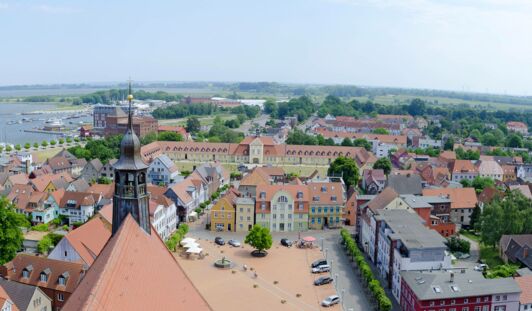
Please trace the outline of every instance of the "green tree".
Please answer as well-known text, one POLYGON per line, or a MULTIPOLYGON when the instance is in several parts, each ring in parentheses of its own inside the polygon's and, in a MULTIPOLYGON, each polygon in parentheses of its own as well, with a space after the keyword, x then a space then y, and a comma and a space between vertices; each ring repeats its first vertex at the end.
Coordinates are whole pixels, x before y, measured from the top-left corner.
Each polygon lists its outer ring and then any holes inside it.
POLYGON ((112 179, 107 177, 101 176, 103 177, 98 178, 97 183, 100 184, 110 184, 112 183, 112 179))
POLYGON ((4 148, 5 147, 0 145, 0 153, 2 153, 4 149, 4 148))
POLYGON ((71 143, 72 142, 72 138, 70 137, 66 137, 66 141, 67 143, 71 143))
POLYGON ((277 113, 277 105, 275 101, 271 99, 267 99, 263 106, 264 108, 264 112, 271 115, 272 118, 275 118, 277 113))
POLYGON ((158 138, 158 136, 156 132, 151 132, 145 135, 145 136, 141 138, 141 143, 142 145, 146 145, 151 143, 157 140, 158 138))
POLYGON ((60 145, 64 144, 65 140, 63 138, 59 138, 58 141, 58 142, 60 145))
POLYGON ((382 128, 377 128, 373 130, 374 135, 375 134, 388 135, 389 133, 386 129, 382 128))
POLYGON ((486 188, 490 187, 494 187, 495 183, 494 180, 488 177, 484 177, 476 176, 473 180, 471 184, 471 186, 475 188, 476 192, 479 193, 486 188))
POLYGON ((74 141, 76 142, 80 142, 80 138, 78 137, 74 137, 74 141))
POLYGON ((410 103, 407 109, 409 114, 413 116, 416 116, 425 114, 426 110, 426 105, 424 101, 418 98, 414 98, 410 103))
POLYGON ((186 128, 187 131, 191 133, 196 133, 200 131, 201 127, 201 125, 199 119, 196 117, 191 117, 187 119, 186 128))
POLYGON ((389 158, 385 157, 382 157, 375 162, 373 166, 374 169, 382 169, 387 176, 391 171, 392 169, 392 164, 389 158))
POLYGON ((24 238, 20 227, 29 227, 29 223, 23 214, 17 214, 12 204, 8 201, 6 197, 2 197, 0 200, 0 264, 3 264, 13 259, 18 251, 21 247, 24 238))
POLYGON ((183 137, 180 133, 172 132, 161 132, 158 136, 158 140, 161 141, 183 141, 183 137))
POLYGON ((449 137, 445 140, 444 147, 443 145, 444 150, 453 150, 454 144, 455 142, 453 137, 449 137))
POLYGON ((354 140, 353 141, 353 146, 358 147, 362 147, 366 149, 367 151, 371 151, 372 147, 372 145, 370 142, 363 138, 358 138, 354 140))
POLYGON ((523 148, 523 141, 521 137, 519 135, 515 134, 510 134, 507 138, 505 144, 507 147, 518 148, 523 148))
POLYGON ((39 147, 39 145, 36 141, 33 145, 34 149, 38 149, 39 147))
POLYGON ((255 248, 258 253, 263 253, 267 250, 271 248, 273 242, 271 234, 268 228, 260 226, 261 225, 255 224, 249 232, 246 237, 244 242, 255 248))
POLYGON ((354 159, 341 156, 335 159, 330 165, 328 172, 328 176, 342 176, 347 189, 351 186, 357 187, 358 182, 360 177, 358 168, 356 163, 354 159))
POLYGON ((15 150, 20 151, 22 148, 20 144, 16 144, 15 146, 15 150))
POLYGON ((51 140, 50 143, 51 146, 54 146, 58 143, 54 140, 51 140))
POLYGON ((31 144, 29 143, 25 143, 24 146, 25 149, 28 150, 31 148, 31 144))
POLYGON ((346 137, 346 139, 345 137, 341 143, 342 146, 353 146, 353 143, 349 137, 346 137))
POLYGON ((6 145, 5 149, 7 153, 8 152, 11 152, 13 148, 12 149, 11 145, 6 145))

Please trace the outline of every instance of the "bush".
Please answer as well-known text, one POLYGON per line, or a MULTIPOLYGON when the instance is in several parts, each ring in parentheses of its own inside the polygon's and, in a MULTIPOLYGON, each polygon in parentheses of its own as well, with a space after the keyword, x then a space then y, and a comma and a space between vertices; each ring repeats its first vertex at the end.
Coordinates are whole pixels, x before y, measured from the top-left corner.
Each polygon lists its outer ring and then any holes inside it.
POLYGON ((446 243, 449 248, 451 252, 456 252, 469 253, 470 251, 470 242, 466 240, 458 238, 453 236, 453 237, 448 238, 446 243))
POLYGON ((35 226, 34 226, 30 229, 32 230, 41 232, 45 232, 49 230, 49 225, 47 224, 40 224, 35 226))

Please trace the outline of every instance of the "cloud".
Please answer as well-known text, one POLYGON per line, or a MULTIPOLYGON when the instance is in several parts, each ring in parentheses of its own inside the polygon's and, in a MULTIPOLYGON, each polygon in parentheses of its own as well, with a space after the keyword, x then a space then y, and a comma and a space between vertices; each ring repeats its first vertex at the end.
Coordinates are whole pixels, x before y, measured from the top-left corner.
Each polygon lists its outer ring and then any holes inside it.
POLYGON ((76 8, 62 6, 58 6, 45 4, 40 4, 42 5, 36 5, 32 7, 33 9, 44 13, 55 14, 68 14, 80 12, 80 10, 76 8))

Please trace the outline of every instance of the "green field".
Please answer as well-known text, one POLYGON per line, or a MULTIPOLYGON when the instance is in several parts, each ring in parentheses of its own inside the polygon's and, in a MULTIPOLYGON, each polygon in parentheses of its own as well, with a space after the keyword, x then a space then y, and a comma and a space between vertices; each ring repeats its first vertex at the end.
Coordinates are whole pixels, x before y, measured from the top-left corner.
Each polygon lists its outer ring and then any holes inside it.
MULTIPOLYGON (((197 116, 202 126, 208 126, 212 125, 215 118, 215 117, 219 116, 222 120, 223 121, 234 119, 236 118, 236 115, 232 114, 216 114, 218 115, 204 116, 197 116)), ((159 119, 158 121, 160 125, 174 125, 185 126, 186 122, 189 117, 185 117, 187 118, 169 119, 159 119)))

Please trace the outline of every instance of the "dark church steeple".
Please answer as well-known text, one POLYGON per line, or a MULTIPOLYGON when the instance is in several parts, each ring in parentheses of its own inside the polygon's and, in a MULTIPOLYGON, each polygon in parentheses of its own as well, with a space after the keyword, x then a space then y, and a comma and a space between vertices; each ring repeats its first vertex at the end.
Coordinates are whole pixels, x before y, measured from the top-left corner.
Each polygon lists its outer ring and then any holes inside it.
POLYGON ((115 191, 113 199, 113 216, 112 231, 113 235, 117 232, 128 213, 130 213, 136 221, 147 233, 151 233, 151 226, 149 216, 149 195, 147 191, 146 175, 148 166, 143 162, 140 152, 141 144, 133 129, 132 122, 132 104, 133 96, 131 90, 131 82, 129 82, 128 103, 129 101, 128 122, 128 126, 120 145, 120 159, 114 164, 115 174, 115 191))

